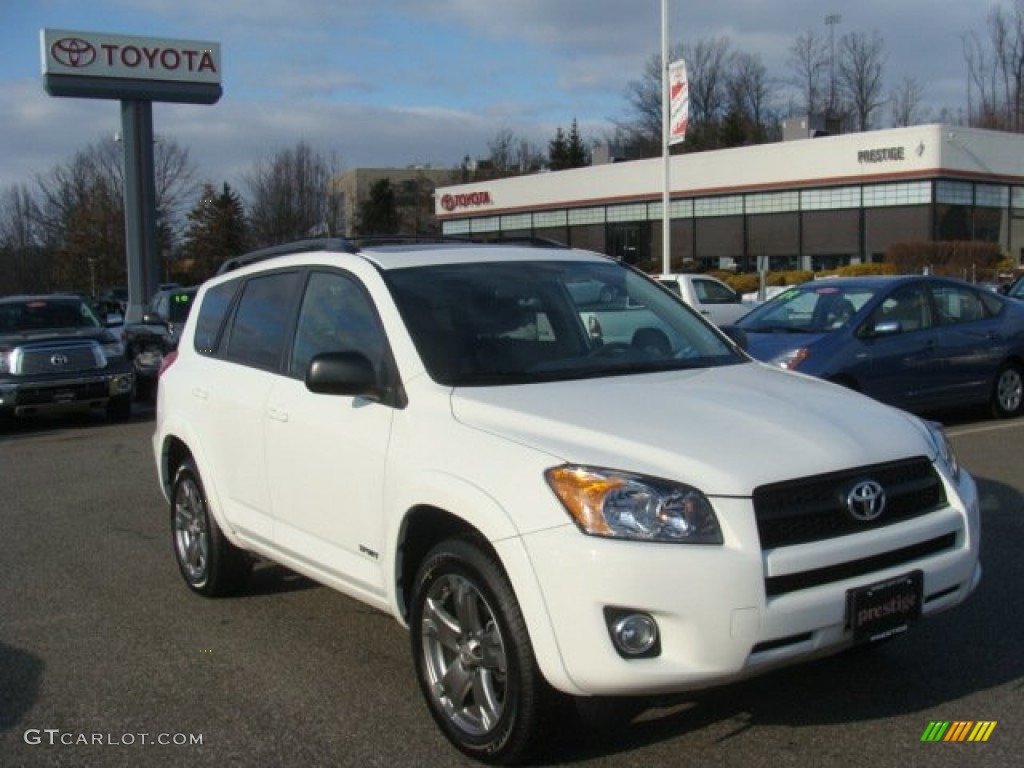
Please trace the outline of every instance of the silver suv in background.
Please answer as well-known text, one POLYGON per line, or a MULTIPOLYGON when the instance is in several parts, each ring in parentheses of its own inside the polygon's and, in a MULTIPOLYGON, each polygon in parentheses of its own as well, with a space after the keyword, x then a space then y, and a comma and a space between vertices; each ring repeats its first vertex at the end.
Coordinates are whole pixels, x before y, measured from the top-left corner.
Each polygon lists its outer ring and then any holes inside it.
POLYGON ((422 696, 438 727, 458 749, 485 762, 511 763, 542 749, 564 703, 575 697, 658 694, 704 688, 904 633, 920 619, 962 603, 979 582, 979 500, 974 480, 958 464, 940 427, 841 387, 753 362, 723 334, 646 276, 604 256, 565 248, 442 243, 382 246, 330 241, 290 245, 241 257, 199 289, 176 351, 166 356, 158 390, 154 450, 176 562, 189 589, 211 597, 242 588, 254 556, 269 558, 390 614, 410 629, 411 651, 422 696))

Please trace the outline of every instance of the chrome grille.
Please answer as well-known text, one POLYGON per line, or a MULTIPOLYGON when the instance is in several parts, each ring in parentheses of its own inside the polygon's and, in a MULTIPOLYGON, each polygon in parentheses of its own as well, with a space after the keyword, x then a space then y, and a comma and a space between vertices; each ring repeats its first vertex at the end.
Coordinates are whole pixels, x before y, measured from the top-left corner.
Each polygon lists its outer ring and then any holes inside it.
POLYGON ((92 341, 80 341, 78 342, 62 342, 58 344, 27 345, 16 349, 12 357, 12 374, 17 375, 39 375, 73 373, 93 370, 105 367, 105 359, 98 344, 92 341))
POLYGON ((911 459, 869 466, 762 486, 756 489, 753 495, 755 513, 762 549, 799 544, 842 536, 898 522, 929 513, 946 505, 945 490, 931 462, 925 456, 911 459), (846 499, 852 485, 866 479, 877 481, 885 491, 886 505, 879 519, 867 522, 855 519, 847 510, 846 499))

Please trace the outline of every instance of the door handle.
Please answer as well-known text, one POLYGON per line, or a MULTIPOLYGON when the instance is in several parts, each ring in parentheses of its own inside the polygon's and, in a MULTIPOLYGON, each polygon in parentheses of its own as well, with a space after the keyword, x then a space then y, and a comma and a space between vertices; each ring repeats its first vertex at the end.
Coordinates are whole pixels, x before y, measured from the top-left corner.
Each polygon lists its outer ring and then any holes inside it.
POLYGON ((192 390, 192 395, 197 399, 203 400, 207 400, 209 396, 208 391, 202 388, 198 387, 194 387, 192 390))
POLYGON ((267 412, 268 417, 276 421, 284 423, 288 422, 289 418, 288 412, 280 409, 271 407, 267 412))

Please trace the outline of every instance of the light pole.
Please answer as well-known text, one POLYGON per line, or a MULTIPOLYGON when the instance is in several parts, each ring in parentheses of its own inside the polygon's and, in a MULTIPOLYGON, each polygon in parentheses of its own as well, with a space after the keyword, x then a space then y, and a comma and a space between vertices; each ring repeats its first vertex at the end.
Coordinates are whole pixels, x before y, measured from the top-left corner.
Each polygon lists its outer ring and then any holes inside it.
POLYGON ((836 88, 835 65, 835 26, 841 22, 841 15, 837 14, 829 14, 824 18, 825 24, 830 28, 830 82, 828 104, 826 117, 832 117, 835 111, 835 98, 836 88))

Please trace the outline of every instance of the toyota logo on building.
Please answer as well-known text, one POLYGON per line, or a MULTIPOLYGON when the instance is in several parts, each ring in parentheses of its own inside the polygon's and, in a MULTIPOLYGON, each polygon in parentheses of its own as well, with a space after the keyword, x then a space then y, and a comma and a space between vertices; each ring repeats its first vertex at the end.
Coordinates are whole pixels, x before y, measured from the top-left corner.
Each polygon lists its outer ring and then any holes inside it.
POLYGON ((70 358, 64 354, 59 353, 51 355, 50 362, 54 367, 67 367, 70 363, 70 358))
POLYGON ((854 519, 864 522, 869 522, 877 519, 882 513, 886 504, 886 498, 884 490, 878 482, 871 480, 867 480, 856 483, 849 492, 846 499, 847 510, 854 519))
POLYGON ((67 37, 59 39, 53 43, 50 50, 53 58, 62 65, 72 68, 85 68, 92 64, 97 56, 96 50, 92 44, 80 38, 67 37))

